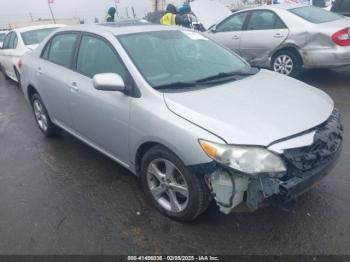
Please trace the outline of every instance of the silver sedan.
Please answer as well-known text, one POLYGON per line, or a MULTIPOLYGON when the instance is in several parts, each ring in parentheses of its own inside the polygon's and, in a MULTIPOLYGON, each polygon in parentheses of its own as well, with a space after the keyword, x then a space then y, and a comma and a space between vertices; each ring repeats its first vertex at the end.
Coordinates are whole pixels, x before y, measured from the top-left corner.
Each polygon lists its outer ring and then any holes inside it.
POLYGON ((287 75, 296 76, 302 68, 324 68, 342 66, 350 64, 350 19, 335 13, 330 12, 314 6, 292 5, 274 5, 242 10, 235 13, 214 26, 208 32, 209 37, 229 48, 244 58, 252 65, 260 67, 269 68, 277 72, 287 75))
POLYGON ((192 220, 205 211, 214 197, 221 211, 227 213, 235 211, 237 206, 246 206, 255 211, 261 202, 276 200, 282 202, 296 197, 325 175, 335 162, 341 150, 342 130, 339 115, 332 100, 323 92, 296 80, 270 71, 253 68, 234 53, 196 32, 154 25, 111 25, 90 25, 61 29, 55 32, 34 51, 22 58, 22 86, 25 96, 32 106, 35 119, 41 131, 48 137, 58 135, 61 130, 68 132, 116 161, 135 174, 139 176, 146 194, 160 211, 171 217, 182 220, 192 220))

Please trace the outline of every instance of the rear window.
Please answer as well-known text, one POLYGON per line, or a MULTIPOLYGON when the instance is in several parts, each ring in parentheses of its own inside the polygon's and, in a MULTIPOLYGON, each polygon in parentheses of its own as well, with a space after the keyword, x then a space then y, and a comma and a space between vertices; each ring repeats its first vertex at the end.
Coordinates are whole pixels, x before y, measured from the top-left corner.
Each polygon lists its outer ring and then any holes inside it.
POLYGON ((0 33, 0 42, 3 42, 6 35, 6 33, 0 33))
POLYGON ((343 16, 314 6, 303 6, 305 7, 301 7, 290 9, 289 10, 289 11, 298 16, 310 22, 318 24, 321 23, 329 22, 341 19, 343 18, 343 16))
POLYGON ((32 45, 41 43, 53 30, 58 29, 56 28, 47 28, 45 29, 41 29, 29 31, 21 33, 22 38, 25 45, 32 45))

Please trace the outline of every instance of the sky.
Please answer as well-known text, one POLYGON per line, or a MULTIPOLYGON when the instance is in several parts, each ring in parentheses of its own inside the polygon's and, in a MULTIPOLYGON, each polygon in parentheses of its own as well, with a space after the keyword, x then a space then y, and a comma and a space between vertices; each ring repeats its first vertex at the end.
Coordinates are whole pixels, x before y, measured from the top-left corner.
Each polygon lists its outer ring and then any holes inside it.
MULTIPOLYGON (((115 5, 115 0, 54 0, 54 4, 52 4, 53 14, 58 18, 65 18, 78 17, 83 18, 85 22, 89 23, 93 22, 95 17, 96 17, 102 22, 106 15, 108 8, 115 5)), ((48 0, 0 0, 0 28, 3 27, 11 22, 22 21, 30 21, 32 15, 35 20, 39 18, 50 18, 50 12, 48 6, 48 0)), ((142 18, 147 11, 151 10, 152 6, 152 0, 119 0, 119 12, 125 17, 127 7, 130 16, 131 14, 131 6, 133 6, 138 17, 142 18)), ((167 3, 172 3, 179 7, 184 0, 166 0, 167 3)), ((236 0, 215 0, 226 4, 236 0)))
MULTIPOLYGON (((101 22, 104 18, 109 7, 114 5, 114 0, 54 0, 52 7, 54 14, 57 18, 69 18, 75 16, 81 17, 87 22, 93 22, 96 16, 101 22)), ((0 27, 5 25, 12 21, 17 21, 30 20, 30 13, 34 19, 43 18, 49 18, 50 14, 48 6, 48 0, 0 0, 0 27)), ((129 15, 131 11, 130 7, 133 6, 138 17, 143 17, 146 12, 151 9, 151 0, 119 0, 119 11, 125 16, 126 12, 126 8, 129 8, 129 15)), ((181 4, 182 0, 171 0, 171 2, 177 5, 181 4)))

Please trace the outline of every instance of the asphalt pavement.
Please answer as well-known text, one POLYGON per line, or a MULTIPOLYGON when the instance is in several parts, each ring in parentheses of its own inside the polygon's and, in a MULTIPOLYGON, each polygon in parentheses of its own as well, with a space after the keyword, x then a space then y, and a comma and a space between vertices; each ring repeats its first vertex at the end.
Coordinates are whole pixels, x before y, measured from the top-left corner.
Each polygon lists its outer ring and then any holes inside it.
POLYGON ((289 212, 268 206, 253 213, 244 213, 225 215, 220 213, 214 205, 196 221, 191 223, 181 223, 173 221, 159 214, 145 198, 140 189, 137 178, 125 169, 66 133, 54 139, 45 139, 36 125, 30 108, 25 101, 22 92, 16 84, 6 80, 0 73, 0 254, 204 254, 350 254, 350 72, 350 67, 336 70, 313 70, 305 72, 300 79, 322 89, 332 96, 342 114, 345 130, 344 149, 339 163, 332 173, 310 191, 299 198, 289 212))

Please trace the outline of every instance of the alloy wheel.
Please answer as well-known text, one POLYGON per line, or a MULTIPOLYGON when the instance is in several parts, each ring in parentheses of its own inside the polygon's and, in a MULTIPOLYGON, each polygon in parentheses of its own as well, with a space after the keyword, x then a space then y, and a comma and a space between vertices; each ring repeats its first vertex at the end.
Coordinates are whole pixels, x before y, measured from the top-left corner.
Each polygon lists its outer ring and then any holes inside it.
POLYGON ((149 165, 147 169, 147 184, 152 196, 158 203, 161 207, 168 211, 176 213, 182 212, 187 206, 189 201, 189 190, 188 185, 184 177, 179 170, 173 163, 168 160, 164 159, 154 159, 149 165))
POLYGON ((34 112, 36 119, 37 122, 40 128, 44 131, 46 131, 48 127, 48 121, 47 117, 43 108, 43 106, 39 100, 34 100, 33 104, 34 112))
POLYGON ((275 58, 273 66, 274 71, 285 75, 289 75, 292 73, 293 69, 293 61, 291 57, 285 54, 282 54, 275 58))

